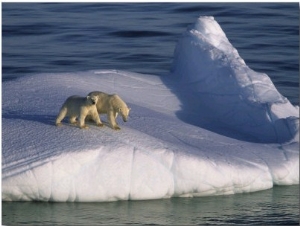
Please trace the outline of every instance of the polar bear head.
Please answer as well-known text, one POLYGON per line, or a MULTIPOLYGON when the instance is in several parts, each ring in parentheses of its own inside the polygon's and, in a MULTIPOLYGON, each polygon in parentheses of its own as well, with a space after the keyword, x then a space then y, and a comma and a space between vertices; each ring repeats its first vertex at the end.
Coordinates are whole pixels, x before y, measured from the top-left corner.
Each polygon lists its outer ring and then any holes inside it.
POLYGON ((124 106, 119 108, 118 109, 118 113, 120 113, 120 115, 121 115, 124 122, 127 122, 128 116, 131 109, 126 106, 124 106))
POLYGON ((95 105, 96 104, 98 100, 98 96, 87 96, 87 100, 90 105, 95 105))

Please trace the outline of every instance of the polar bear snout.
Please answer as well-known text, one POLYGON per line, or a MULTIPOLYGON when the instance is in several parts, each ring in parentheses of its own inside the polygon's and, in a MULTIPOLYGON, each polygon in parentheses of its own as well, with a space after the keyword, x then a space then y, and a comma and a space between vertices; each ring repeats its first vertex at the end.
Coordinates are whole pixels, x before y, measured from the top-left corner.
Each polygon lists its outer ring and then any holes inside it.
POLYGON ((128 116, 131 109, 127 107, 123 108, 124 109, 120 108, 119 111, 121 113, 123 121, 126 122, 127 122, 128 116))
POLYGON ((96 96, 87 96, 87 99, 89 99, 92 105, 96 105, 98 100, 98 97, 96 96))

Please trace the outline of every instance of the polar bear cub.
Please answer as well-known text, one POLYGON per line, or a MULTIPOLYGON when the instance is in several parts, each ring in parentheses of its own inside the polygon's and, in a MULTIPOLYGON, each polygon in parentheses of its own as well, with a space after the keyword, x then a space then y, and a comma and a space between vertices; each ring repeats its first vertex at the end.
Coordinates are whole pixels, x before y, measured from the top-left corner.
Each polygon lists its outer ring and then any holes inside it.
POLYGON ((97 111, 96 104, 98 100, 97 96, 90 97, 92 96, 82 97, 78 96, 74 95, 76 96, 71 96, 67 98, 67 99, 62 106, 58 115, 56 119, 56 126, 57 126, 61 125, 61 121, 68 115, 70 123, 75 124, 77 123, 76 118, 80 119, 79 120, 79 127, 82 128, 87 128, 89 127, 85 125, 85 119, 88 114, 94 121, 95 121, 98 126, 103 126, 103 125, 100 120, 99 115, 97 111))
POLYGON ((99 114, 107 114, 108 120, 111 127, 116 130, 120 130, 120 128, 117 123, 116 119, 119 113, 122 117, 124 122, 126 122, 127 121, 130 110, 124 101, 116 94, 112 94, 112 95, 104 93, 104 92, 95 91, 88 94, 88 96, 94 97, 98 97, 98 101, 96 105, 97 106, 97 110, 99 114))

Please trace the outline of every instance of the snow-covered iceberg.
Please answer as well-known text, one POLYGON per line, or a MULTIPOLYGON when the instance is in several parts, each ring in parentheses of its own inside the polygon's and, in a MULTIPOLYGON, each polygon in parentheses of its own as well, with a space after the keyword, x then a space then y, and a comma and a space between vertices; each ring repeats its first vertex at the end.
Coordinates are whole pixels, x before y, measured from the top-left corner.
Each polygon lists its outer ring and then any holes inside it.
MULTIPOLYGON (((216 131, 221 131, 220 127, 225 128, 225 133, 228 134, 228 128, 232 131, 237 131, 239 135, 257 142, 275 142, 282 143, 290 140, 298 136, 299 126, 299 108, 292 106, 290 102, 278 92, 268 75, 256 72, 249 68, 229 41, 218 23, 211 17, 200 17, 197 21, 194 26, 184 33, 175 50, 174 59, 171 71, 174 77, 180 82, 182 91, 183 106, 189 111, 195 111, 201 116, 196 123, 216 131), (215 128, 217 123, 219 128, 215 128)), ((192 123, 196 122, 193 118, 192 123)))
POLYGON ((270 188, 274 185, 290 185, 299 183, 299 141, 296 135, 299 131, 299 117, 298 108, 291 105, 288 100, 280 95, 267 75, 257 73, 248 68, 228 41, 221 28, 212 17, 201 17, 193 28, 183 35, 175 51, 173 68, 169 76, 161 77, 114 70, 104 70, 59 74, 42 74, 23 77, 16 80, 6 81, 2 85, 2 201, 54 201, 87 202, 125 200, 156 199, 162 198, 230 194, 256 191, 270 188), (127 123, 119 122, 122 131, 114 131, 108 127, 100 128, 91 124, 89 130, 82 130, 70 125, 65 121, 63 127, 55 127, 54 123, 60 107, 66 97, 76 94, 83 96, 94 90, 99 90, 109 93, 118 93, 132 109, 127 123), (260 143, 246 141, 247 136, 262 137, 260 143), (202 118, 208 119, 209 123, 203 126, 208 130, 200 126, 202 118), (219 127, 223 128, 222 135, 217 131, 219 127), (240 138, 235 135, 240 132, 244 134, 240 138), (271 131, 269 127, 276 131, 276 137, 271 131), (247 114, 248 119, 243 118, 243 113, 247 114))

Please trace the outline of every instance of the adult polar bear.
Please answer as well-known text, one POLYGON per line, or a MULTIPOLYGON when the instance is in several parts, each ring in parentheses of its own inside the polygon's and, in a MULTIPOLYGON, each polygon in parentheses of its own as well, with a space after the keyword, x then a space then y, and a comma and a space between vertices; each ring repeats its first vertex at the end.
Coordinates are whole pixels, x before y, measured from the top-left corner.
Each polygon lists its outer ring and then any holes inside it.
POLYGON ((99 115, 97 111, 96 104, 98 101, 98 97, 96 96, 92 96, 82 97, 74 95, 67 98, 67 99, 62 106, 56 120, 56 126, 60 126, 62 121, 67 115, 69 118, 70 123, 75 124, 77 123, 76 120, 77 116, 78 117, 79 121, 79 127, 82 128, 87 128, 89 127, 85 125, 85 120, 86 116, 90 117, 95 121, 98 126, 103 126, 103 125, 100 120, 99 115))
POLYGON ((94 91, 90 93, 89 92, 88 96, 95 97, 99 98, 96 104, 97 110, 99 114, 107 114, 108 120, 111 127, 116 130, 120 130, 120 128, 117 123, 116 119, 119 113, 122 117, 124 122, 126 122, 127 121, 130 110, 127 105, 117 94, 112 94, 112 95, 102 92, 98 91, 94 91))

